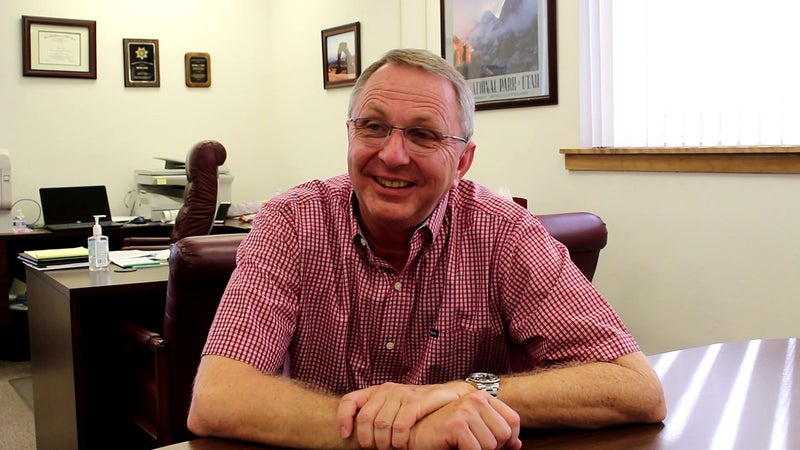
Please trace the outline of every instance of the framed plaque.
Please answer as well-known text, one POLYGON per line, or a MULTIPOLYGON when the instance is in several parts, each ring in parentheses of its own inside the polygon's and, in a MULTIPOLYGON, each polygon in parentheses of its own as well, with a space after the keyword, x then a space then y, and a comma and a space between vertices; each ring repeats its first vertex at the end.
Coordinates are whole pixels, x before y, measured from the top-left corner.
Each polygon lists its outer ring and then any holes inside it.
POLYGON ((125 70, 124 79, 126 87, 160 87, 158 40, 152 39, 123 39, 124 67, 125 70))
POLYGON ((96 22, 92 21, 26 16, 22 16, 23 28, 23 76, 59 77, 97 79, 96 61, 96 22))
POLYGON ((185 82, 187 87, 209 87, 211 84, 211 63, 209 53, 204 53, 190 52, 185 54, 185 82))
POLYGON ((441 36, 441 46, 442 56, 464 75, 472 89, 476 103, 476 110, 557 104, 556 0, 520 0, 513 2, 494 0, 476 2, 469 0, 440 0, 441 36))
POLYGON ((321 35, 322 39, 323 71, 323 85, 325 89, 333 87, 353 86, 361 72, 360 37, 360 21, 349 24, 322 30, 321 35))

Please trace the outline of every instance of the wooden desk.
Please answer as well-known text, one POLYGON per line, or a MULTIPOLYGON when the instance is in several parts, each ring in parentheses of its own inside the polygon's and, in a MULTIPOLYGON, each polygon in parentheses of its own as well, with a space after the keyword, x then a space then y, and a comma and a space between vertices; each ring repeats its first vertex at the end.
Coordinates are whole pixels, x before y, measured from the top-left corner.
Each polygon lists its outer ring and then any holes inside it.
POLYGON ((91 272, 87 269, 73 269, 41 272, 27 267, 27 275, 35 424, 37 448, 41 450, 53 449, 106 448, 109 440, 120 439, 121 434, 116 415, 115 403, 118 397, 114 378, 118 341, 114 338, 125 319, 141 320, 146 324, 163 318, 168 270, 168 266, 142 268, 134 272, 118 273, 113 266, 106 272, 91 272))
MULTIPOLYGON (((0 224, 0 293, 7 292, 14 277, 24 280, 24 265, 17 260, 19 253, 28 250, 82 246, 87 245, 87 239, 92 233, 91 229, 73 230, 51 232, 44 229, 37 229, 27 233, 13 233, 8 224, 0 224)), ((110 227, 104 228, 104 234, 108 236, 110 248, 115 249, 121 248, 123 238, 130 236, 169 236, 173 225, 165 224, 154 224, 152 225, 110 227)), ((0 325, 8 324, 8 298, 0 294, 0 325)))
MULTIPOLYGON (((17 258, 20 253, 27 250, 70 247, 87 245, 87 239, 91 234, 91 229, 75 230, 52 232, 42 229, 38 229, 30 232, 17 234, 12 232, 8 224, 0 224, 0 335, 5 339, 0 339, 0 358, 8 352, 7 348, 17 344, 14 339, 14 335, 6 331, 9 324, 9 303, 7 295, 14 277, 25 281, 25 273, 24 266, 17 258)), ((131 224, 118 227, 106 227, 103 231, 105 235, 109 237, 109 245, 111 249, 121 249, 123 238, 132 236, 153 237, 168 237, 174 227, 170 224, 151 223, 143 225, 135 225, 131 224)), ((252 224, 242 224, 236 218, 226 220, 224 225, 215 225, 212 232, 216 234, 225 233, 247 232, 252 224)))
MULTIPOLYGON (((623 426, 591 431, 544 431, 524 430, 522 434, 523 449, 576 449, 615 450, 756 449, 800 449, 800 351, 797 338, 782 340, 759 340, 718 344, 666 353, 649 357, 663 381, 669 414, 663 424, 623 426)), ((201 439, 164 447, 170 450, 241 450, 264 449, 268 447, 217 439, 201 439)))

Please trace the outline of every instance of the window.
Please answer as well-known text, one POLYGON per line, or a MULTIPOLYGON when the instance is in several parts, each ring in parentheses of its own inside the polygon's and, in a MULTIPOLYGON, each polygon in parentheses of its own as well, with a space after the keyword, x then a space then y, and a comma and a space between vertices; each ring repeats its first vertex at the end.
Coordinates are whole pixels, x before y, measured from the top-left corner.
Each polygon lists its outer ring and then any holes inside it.
POLYGON ((791 0, 582 0, 581 23, 581 51, 582 89, 582 129, 582 147, 630 147, 783 146, 800 144, 800 60, 797 56, 798 39, 796 22, 800 14, 800 2, 791 0))

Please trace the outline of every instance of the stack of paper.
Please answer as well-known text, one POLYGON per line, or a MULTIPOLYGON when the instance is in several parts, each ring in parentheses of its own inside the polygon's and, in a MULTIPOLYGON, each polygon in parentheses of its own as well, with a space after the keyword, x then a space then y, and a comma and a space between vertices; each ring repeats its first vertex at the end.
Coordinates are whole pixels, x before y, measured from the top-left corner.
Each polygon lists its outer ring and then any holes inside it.
POLYGON ((109 256, 112 263, 123 268, 131 268, 163 265, 168 263, 169 251, 167 248, 166 250, 154 251, 132 250, 125 250, 111 251, 109 256))
POLYGON ((45 270, 63 268, 88 267, 88 249, 85 247, 73 247, 71 248, 66 248, 39 250, 28 250, 19 254, 18 257, 24 264, 41 270, 45 270))

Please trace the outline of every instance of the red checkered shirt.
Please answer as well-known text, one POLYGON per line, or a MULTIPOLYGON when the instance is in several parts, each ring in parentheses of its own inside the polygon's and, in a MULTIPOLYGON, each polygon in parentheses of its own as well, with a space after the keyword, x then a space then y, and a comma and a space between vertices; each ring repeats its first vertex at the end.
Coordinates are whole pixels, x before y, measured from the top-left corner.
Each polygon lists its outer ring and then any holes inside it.
POLYGON ((565 362, 610 360, 640 349, 611 307, 570 260, 566 248, 550 236, 538 220, 526 210, 471 181, 464 180, 441 201, 426 222, 412 234, 408 263, 400 272, 370 251, 353 211, 358 205, 348 175, 309 182, 271 199, 256 216, 253 228, 238 250, 237 263, 213 324, 203 353, 226 356, 250 364, 265 373, 275 373, 289 356, 291 376, 339 394, 381 383, 432 384, 463 378, 471 372, 518 373, 565 362))

